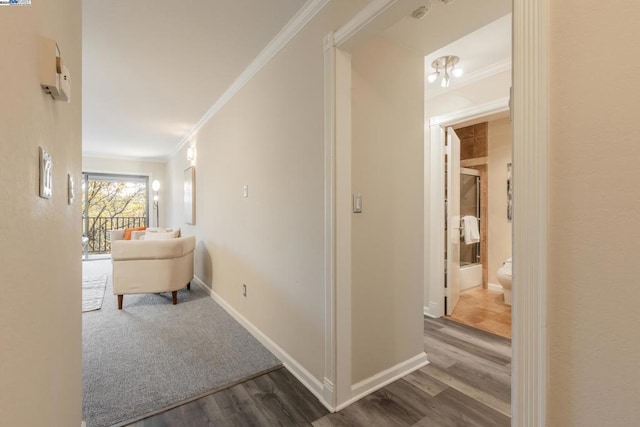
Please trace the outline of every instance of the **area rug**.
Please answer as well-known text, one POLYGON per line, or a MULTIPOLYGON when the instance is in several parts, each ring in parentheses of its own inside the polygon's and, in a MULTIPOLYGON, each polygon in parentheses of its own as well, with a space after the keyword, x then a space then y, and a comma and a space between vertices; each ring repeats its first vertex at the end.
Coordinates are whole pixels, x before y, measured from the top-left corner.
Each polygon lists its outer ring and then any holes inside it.
POLYGON ((83 277, 82 282, 82 312, 86 312, 100 309, 102 305, 108 274, 101 274, 103 275, 95 276, 83 277))
POLYGON ((178 292, 178 305, 172 305, 170 293, 162 294, 125 295, 123 310, 117 310, 117 304, 109 277, 103 309, 83 314, 83 415, 88 427, 122 426, 279 367, 282 363, 264 347, 225 311, 202 289, 196 286, 178 292))

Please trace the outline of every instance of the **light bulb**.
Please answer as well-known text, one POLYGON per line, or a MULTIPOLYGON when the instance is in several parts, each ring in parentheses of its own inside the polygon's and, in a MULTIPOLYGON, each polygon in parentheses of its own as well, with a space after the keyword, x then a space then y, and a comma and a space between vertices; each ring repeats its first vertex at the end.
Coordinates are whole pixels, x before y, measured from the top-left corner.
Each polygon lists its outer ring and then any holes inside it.
POLYGON ((449 86, 450 78, 448 74, 446 73, 442 79, 441 83, 441 87, 446 88, 449 86))
POLYGON ((152 183, 152 189, 157 192, 160 188, 160 182, 158 180, 154 180, 152 183))
POLYGON ((427 77, 427 79, 429 83, 432 83, 436 81, 440 74, 438 71, 434 71, 436 72, 430 73, 427 77))
POLYGON ((453 77, 454 76, 457 78, 462 76, 464 72, 462 68, 456 67, 452 70, 453 77))

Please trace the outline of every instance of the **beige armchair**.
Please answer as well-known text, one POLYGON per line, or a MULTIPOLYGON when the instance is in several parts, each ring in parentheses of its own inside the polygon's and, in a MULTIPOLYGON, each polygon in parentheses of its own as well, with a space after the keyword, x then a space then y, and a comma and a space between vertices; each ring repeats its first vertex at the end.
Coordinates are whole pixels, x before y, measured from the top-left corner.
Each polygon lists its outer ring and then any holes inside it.
POLYGON ((177 304, 177 290, 184 288, 190 289, 190 281, 192 280, 194 267, 193 254, 195 247, 195 236, 189 236, 162 240, 112 240, 111 244, 113 272, 113 293, 118 296, 118 309, 122 309, 123 299, 124 294, 172 292, 173 304, 177 304))

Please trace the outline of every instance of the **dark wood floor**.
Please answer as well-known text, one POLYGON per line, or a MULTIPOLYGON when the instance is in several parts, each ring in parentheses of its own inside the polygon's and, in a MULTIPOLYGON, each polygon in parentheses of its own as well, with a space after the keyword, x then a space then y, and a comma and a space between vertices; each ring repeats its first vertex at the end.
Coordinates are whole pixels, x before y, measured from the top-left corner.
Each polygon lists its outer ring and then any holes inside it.
POLYGON ((510 394, 511 344, 510 340, 444 319, 425 319, 424 345, 430 364, 368 396, 337 413, 330 414, 300 382, 283 368, 152 417, 129 425, 133 427, 214 426, 295 426, 312 425, 316 427, 341 426, 510 426, 510 394))

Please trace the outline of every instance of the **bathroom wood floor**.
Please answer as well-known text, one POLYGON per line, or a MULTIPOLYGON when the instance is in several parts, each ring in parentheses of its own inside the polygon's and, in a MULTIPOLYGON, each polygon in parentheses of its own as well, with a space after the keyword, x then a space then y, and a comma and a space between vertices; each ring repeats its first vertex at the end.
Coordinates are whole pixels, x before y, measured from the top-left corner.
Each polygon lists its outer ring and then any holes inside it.
POLYGON ((419 426, 442 427, 469 426, 510 426, 511 341, 446 319, 424 319, 424 345, 430 364, 392 383, 338 412, 331 415, 306 388, 284 368, 277 370, 130 425, 131 427, 236 426, 308 426, 321 427, 344 426, 362 427, 381 426, 419 426))
POLYGON ((504 304, 504 300, 502 292, 478 288, 461 293, 459 302, 456 306, 452 315, 448 317, 452 320, 492 333, 511 339, 512 336, 511 331, 511 306, 504 304))

